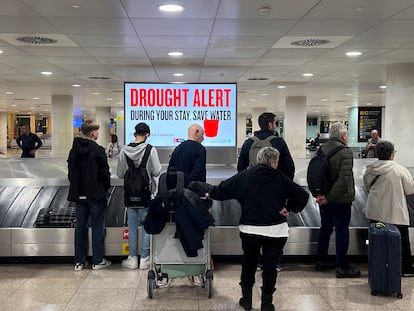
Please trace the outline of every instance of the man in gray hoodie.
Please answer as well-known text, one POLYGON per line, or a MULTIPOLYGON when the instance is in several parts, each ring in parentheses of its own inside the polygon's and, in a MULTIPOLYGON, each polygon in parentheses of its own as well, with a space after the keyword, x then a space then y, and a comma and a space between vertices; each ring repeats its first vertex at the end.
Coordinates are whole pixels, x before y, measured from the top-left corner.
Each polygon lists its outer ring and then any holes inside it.
MULTIPOLYGON (((141 257, 139 267, 141 269, 148 269, 149 265, 149 253, 150 245, 149 236, 145 231, 142 222, 145 218, 148 211, 148 206, 127 206, 128 224, 129 254, 128 258, 122 261, 122 266, 131 269, 138 269, 138 250, 137 252, 138 226, 142 225, 141 248, 141 257)), ((117 176, 123 179, 128 168, 126 156, 131 159, 136 167, 139 166, 143 158, 147 145, 146 141, 150 134, 150 128, 146 123, 140 122, 135 127, 135 141, 125 146, 119 154, 117 170, 117 176)), ((152 146, 146 167, 150 182, 151 192, 155 193, 157 188, 155 177, 159 177, 161 170, 161 165, 159 159, 157 150, 152 146)))

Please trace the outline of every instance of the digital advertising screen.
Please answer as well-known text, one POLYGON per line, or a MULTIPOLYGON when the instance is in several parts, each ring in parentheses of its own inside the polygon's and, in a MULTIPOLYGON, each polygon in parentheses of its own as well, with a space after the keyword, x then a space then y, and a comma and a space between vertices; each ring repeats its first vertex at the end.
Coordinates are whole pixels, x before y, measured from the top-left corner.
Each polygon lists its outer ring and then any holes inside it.
POLYGON ((203 144, 206 147, 236 147, 236 121, 237 87, 235 83, 213 84, 192 83, 187 84, 151 83, 144 83, 124 82, 125 108, 124 112, 125 122, 125 144, 134 141, 134 128, 137 123, 144 122, 150 126, 151 134, 146 142, 159 147, 174 147, 188 138, 188 127, 192 124, 198 124, 202 126, 205 132, 203 144))

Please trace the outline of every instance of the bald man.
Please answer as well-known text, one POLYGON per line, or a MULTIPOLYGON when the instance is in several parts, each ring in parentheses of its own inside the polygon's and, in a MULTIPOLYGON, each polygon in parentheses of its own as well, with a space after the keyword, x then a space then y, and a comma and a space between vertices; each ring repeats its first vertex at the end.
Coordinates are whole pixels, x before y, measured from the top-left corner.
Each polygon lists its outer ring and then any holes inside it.
POLYGON ((192 124, 188 129, 188 139, 175 148, 172 154, 169 162, 168 171, 173 170, 184 172, 189 178, 190 181, 206 181, 206 148, 201 144, 204 139, 204 128, 197 124, 192 124))
POLYGON ((367 144, 366 148, 367 152, 367 158, 376 158, 377 156, 375 151, 375 147, 378 142, 379 142, 380 138, 378 134, 378 131, 374 129, 374 130, 371 131, 371 138, 369 138, 367 144))

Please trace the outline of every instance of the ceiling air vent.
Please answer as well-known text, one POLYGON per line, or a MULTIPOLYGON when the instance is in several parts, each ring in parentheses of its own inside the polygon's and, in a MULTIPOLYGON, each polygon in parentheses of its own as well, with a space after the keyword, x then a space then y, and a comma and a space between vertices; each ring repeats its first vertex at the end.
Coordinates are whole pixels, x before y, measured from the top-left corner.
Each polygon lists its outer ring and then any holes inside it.
POLYGON ((329 44, 330 42, 329 40, 319 39, 310 38, 308 39, 307 39, 296 41, 291 42, 290 44, 295 46, 306 47, 310 47, 322 45, 329 44))
POLYGON ((92 76, 88 77, 88 79, 103 80, 111 79, 109 78, 111 77, 99 76, 92 76))
POLYGON ((45 37, 39 36, 25 36, 23 37, 18 37, 17 40, 24 43, 30 44, 41 45, 54 44, 58 42, 57 40, 45 37))
POLYGON ((250 78, 247 78, 247 80, 252 81, 262 81, 269 80, 269 78, 261 77, 254 77, 250 78))

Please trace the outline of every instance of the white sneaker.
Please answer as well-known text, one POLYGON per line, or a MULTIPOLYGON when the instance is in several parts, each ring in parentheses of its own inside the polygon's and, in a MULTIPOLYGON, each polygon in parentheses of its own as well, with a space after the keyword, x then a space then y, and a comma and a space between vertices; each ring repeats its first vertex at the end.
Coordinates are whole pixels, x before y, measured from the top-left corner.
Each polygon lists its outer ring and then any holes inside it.
POLYGON ((103 269, 109 267, 112 263, 112 262, 105 259, 104 259, 98 264, 93 264, 92 269, 95 270, 103 269))
POLYGON ((74 270, 77 271, 81 271, 88 266, 88 262, 82 263, 79 262, 75 264, 75 266, 74 270))
POLYGON ((149 255, 148 257, 142 258, 141 256, 140 261, 139 269, 144 270, 149 269, 150 265, 150 260, 149 255))
POLYGON ((128 258, 122 261, 121 265, 126 268, 133 269, 138 269, 138 257, 136 256, 128 256, 128 258))

